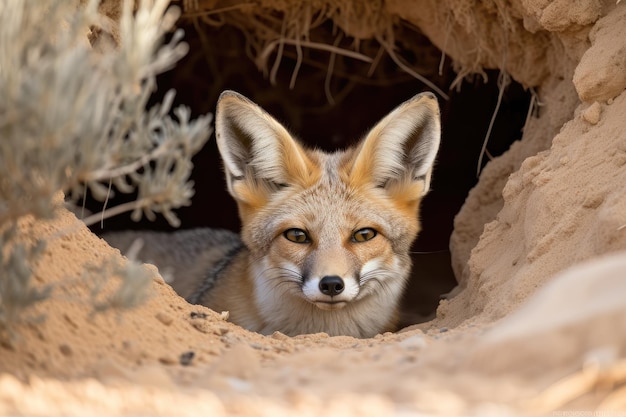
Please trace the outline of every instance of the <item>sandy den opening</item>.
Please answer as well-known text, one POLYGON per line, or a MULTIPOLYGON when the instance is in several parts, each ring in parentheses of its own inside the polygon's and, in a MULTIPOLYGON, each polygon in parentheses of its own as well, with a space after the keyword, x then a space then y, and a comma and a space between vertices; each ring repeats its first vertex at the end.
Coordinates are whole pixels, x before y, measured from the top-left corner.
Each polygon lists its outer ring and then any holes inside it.
MULTIPOLYGON (((441 296, 454 288, 456 281, 450 263, 449 239, 453 229, 453 220, 478 178, 477 169, 507 150, 512 142, 520 139, 528 113, 531 94, 518 83, 509 79, 504 87, 498 70, 486 70, 481 74, 459 80, 450 60, 415 27, 401 19, 395 26, 395 38, 408 40, 399 43, 392 57, 376 39, 359 40, 362 56, 371 58, 372 63, 324 50, 292 44, 272 48, 266 55, 265 67, 259 68, 250 54, 249 33, 233 24, 215 26, 193 17, 183 18, 178 26, 185 31, 191 51, 175 68, 159 77, 158 101, 171 87, 177 91, 176 102, 190 106, 194 116, 214 111, 217 98, 225 88, 238 91, 250 98, 287 126, 307 146, 331 151, 351 146, 377 121, 402 102, 421 91, 433 91, 433 86, 443 93, 438 95, 442 113, 443 133, 431 190, 421 205, 422 230, 412 248, 413 267, 411 279, 403 300, 402 327, 432 319, 441 296), (429 82, 430 86, 398 66, 394 59, 399 59, 429 82), (486 139, 486 151, 480 156, 486 139)), ((235 202, 226 190, 221 161, 213 134, 209 142, 194 158, 193 179, 196 191, 192 206, 178 210, 183 229, 202 227, 223 228, 238 232, 240 225, 235 202)), ((310 43, 332 45, 339 51, 349 51, 356 41, 328 18, 309 31, 310 43)), ((96 233, 122 229, 173 230, 161 216, 155 221, 132 222, 126 215, 109 219, 92 227, 96 233)), ((102 203, 91 201, 87 207, 96 212, 102 203)), ((125 200, 113 199, 112 206, 125 200)))

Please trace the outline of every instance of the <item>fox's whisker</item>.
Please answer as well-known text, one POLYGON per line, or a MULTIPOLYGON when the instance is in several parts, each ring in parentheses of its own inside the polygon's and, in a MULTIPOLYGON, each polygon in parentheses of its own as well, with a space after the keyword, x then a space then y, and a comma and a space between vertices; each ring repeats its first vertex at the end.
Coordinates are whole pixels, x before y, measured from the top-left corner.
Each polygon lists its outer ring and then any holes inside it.
POLYGON ((291 270, 287 268, 277 267, 269 268, 265 271, 269 274, 282 279, 286 279, 290 281, 300 283, 302 280, 302 276, 298 272, 291 270), (279 273, 275 275, 271 272, 275 270, 279 271, 279 273))
POLYGON ((359 285, 366 291, 370 292, 381 291, 387 296, 392 296, 392 291, 387 281, 393 282, 394 278, 398 278, 394 274, 387 270, 377 269, 369 272, 361 276, 359 280, 359 285))
POLYGON ((280 289, 284 293, 297 294, 301 293, 301 275, 295 271, 281 267, 270 267, 261 271, 257 276, 272 282, 276 290, 280 289))
POLYGON ((424 251, 412 251, 408 252, 409 254, 416 255, 429 255, 436 254, 447 253, 451 251, 448 249, 441 249, 443 250, 424 251))

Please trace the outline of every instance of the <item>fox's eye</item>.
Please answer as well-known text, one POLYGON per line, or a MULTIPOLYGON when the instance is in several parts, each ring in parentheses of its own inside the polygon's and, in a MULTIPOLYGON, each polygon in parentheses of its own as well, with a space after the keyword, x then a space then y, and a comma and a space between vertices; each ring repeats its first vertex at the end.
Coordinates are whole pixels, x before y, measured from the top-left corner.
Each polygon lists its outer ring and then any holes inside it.
POLYGON ((377 231, 371 228, 364 228, 356 231, 352 236, 352 241, 357 242, 365 242, 370 240, 376 236, 377 235, 377 231))
POLYGON ((283 236, 287 239, 292 242, 299 243, 310 243, 310 240, 307 234, 304 230, 295 228, 294 228, 286 230, 283 234, 283 236))

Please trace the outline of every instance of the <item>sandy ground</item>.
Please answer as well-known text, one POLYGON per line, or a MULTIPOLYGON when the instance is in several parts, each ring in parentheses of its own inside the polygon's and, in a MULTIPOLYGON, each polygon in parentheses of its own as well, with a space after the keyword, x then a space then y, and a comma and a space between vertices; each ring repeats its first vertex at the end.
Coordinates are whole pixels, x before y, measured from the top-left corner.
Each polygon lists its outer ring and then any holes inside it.
MULTIPOLYGON (((96 313, 88 300, 90 271, 104 269, 109 261, 124 262, 119 253, 90 232, 70 213, 60 208, 58 218, 50 222, 23 221, 19 226, 26 241, 49 236, 50 244, 34 272, 37 285, 54 284, 52 297, 36 306, 28 320, 13 327, 13 338, 0 344, 0 415, 212 415, 270 416, 293 415, 365 416, 396 415, 574 415, 601 409, 604 416, 626 416, 626 134, 626 5, 588 0, 576 2, 515 1, 500 18, 517 29, 508 41, 527 42, 528 48, 512 47, 506 65, 516 79, 536 87, 540 117, 530 117, 522 139, 506 154, 489 164, 458 217, 452 243, 454 268, 461 283, 457 296, 441 303, 434 321, 366 340, 317 334, 290 338, 278 333, 265 338, 228 323, 220 313, 188 304, 174 293, 153 268, 149 301, 131 311, 96 313)), ((419 16, 410 8, 403 13, 458 62, 489 64, 490 56, 467 57, 470 48, 459 47, 433 28, 449 12, 468 2, 440 2, 419 16)), ((497 23, 487 24, 496 3, 473 10, 473 22, 456 15, 453 29, 466 34, 472 26, 486 51, 493 48, 486 39, 497 23)), ((389 2, 389 9, 398 10, 405 2, 389 2)), ((115 277, 105 285, 116 286, 115 277)))
MULTIPOLYGON (((498 322, 488 314, 467 315, 463 294, 443 305, 435 322, 365 340, 316 334, 290 338, 278 333, 268 337, 253 334, 225 321, 221 315, 200 306, 191 306, 173 292, 155 271, 148 302, 132 311, 96 313, 86 301, 86 280, 75 277, 88 265, 97 269, 118 252, 85 229, 70 212, 61 212, 57 221, 22 225, 27 236, 53 236, 44 261, 37 267, 36 278, 41 284, 56 283, 52 297, 32 311, 32 321, 16 327, 14 341, 0 346, 0 412, 9 415, 134 415, 294 415, 418 415, 422 413, 482 415, 557 409, 584 409, 600 405, 608 409, 625 396, 611 399, 610 394, 626 378, 624 356, 626 345, 626 308, 624 304, 626 253, 602 257, 552 278, 541 290, 516 306, 500 287, 492 290, 491 304, 510 311, 498 322), (590 384, 566 392, 565 398, 544 392, 561 378, 570 376, 592 378, 590 384), (40 314, 47 315, 43 323, 34 318, 40 314), (462 323, 454 327, 445 327, 450 323, 462 323)), ((540 285, 541 277, 531 285, 540 285)))

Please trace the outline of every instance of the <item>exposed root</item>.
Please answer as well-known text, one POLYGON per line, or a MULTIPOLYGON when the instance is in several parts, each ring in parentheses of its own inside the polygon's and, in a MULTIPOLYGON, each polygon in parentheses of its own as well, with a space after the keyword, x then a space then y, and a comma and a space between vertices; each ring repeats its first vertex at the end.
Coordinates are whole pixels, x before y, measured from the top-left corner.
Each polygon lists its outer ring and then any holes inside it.
POLYGON ((344 56, 350 58, 356 59, 368 63, 372 63, 373 59, 360 53, 348 50, 331 45, 315 42, 299 40, 285 39, 281 38, 281 39, 269 43, 257 60, 258 65, 263 62, 264 63, 277 45, 298 45, 313 49, 321 50, 344 56))
MULTIPOLYGON (((299 7, 291 7, 286 3, 275 4, 271 2, 241 3, 229 5, 199 0, 180 0, 184 9, 184 17, 193 21, 196 29, 200 32, 199 21, 216 28, 227 24, 238 28, 246 38, 246 53, 265 74, 272 84, 276 84, 279 69, 284 57, 295 50, 295 64, 289 83, 289 88, 294 88, 302 63, 310 63, 310 54, 305 49, 330 53, 325 81, 324 90, 329 102, 335 102, 329 89, 332 77, 328 74, 329 68, 334 76, 340 74, 342 68, 351 68, 345 72, 351 79, 365 78, 356 73, 352 64, 343 65, 339 58, 354 60, 370 64, 366 77, 374 77, 386 51, 398 68, 398 72, 402 71, 419 80, 446 100, 448 96, 442 89, 407 63, 396 51, 395 34, 407 22, 395 27, 392 17, 379 2, 355 1, 338 3, 333 1, 312 2, 304 0, 299 7), (376 39, 380 44, 376 51, 362 49, 363 40, 376 39), (328 30, 329 21, 333 26, 332 35, 328 30), (351 36, 351 42, 343 42, 351 36), (338 41, 337 33, 343 34, 338 41)), ((419 33, 419 28, 411 27, 411 33, 419 33)), ((409 50, 419 55, 412 45, 408 45, 409 50)), ((436 74, 436 67, 431 72, 436 74)))
POLYGON ((292 76, 290 80, 289 88, 292 89, 294 88, 298 73, 302 63, 303 56, 301 43, 299 39, 297 39, 295 44, 296 48, 297 56, 296 64, 293 71, 292 76))
POLYGON ((285 40, 286 40, 284 35, 286 26, 286 20, 283 20, 282 30, 281 32, 281 36, 278 43, 278 48, 275 60, 271 70, 269 78, 272 85, 276 85, 276 76, 282 57, 284 46, 285 40))
POLYGON ((499 111, 503 96, 504 92, 506 88, 510 82, 510 78, 506 72, 500 72, 499 80, 499 92, 497 102, 488 127, 482 146, 477 165, 476 176, 479 177, 483 160, 485 154, 488 141, 496 118, 499 111))
POLYGON ((536 104, 538 99, 537 100, 537 95, 535 91, 531 88, 531 98, 529 104, 528 110, 522 130, 522 131, 526 131, 526 129, 535 109, 536 104))
MULTIPOLYGON (((335 53, 331 53, 330 57, 327 71, 324 84, 324 89, 327 100, 331 105, 335 105, 335 101, 330 90, 330 81, 331 81, 334 68, 336 55, 335 53)), ((335 47, 340 43, 343 37, 343 33, 340 33, 337 37, 334 44, 335 47)))
POLYGON ((183 6, 186 11, 184 16, 194 18, 192 17, 208 18, 209 16, 218 15, 228 12, 238 10, 243 10, 248 9, 253 5, 245 3, 236 4, 229 6, 219 8, 215 9, 196 11, 188 11, 191 10, 198 10, 199 8, 197 0, 184 0, 184 4, 183 6), (188 4, 193 2, 196 6, 189 6, 188 4))
POLYGON ((371 64, 367 74, 368 77, 372 77, 381 60, 383 56, 385 51, 384 47, 381 44, 380 46, 377 53, 374 58, 373 62, 371 64))
POLYGON ((377 39, 379 43, 383 46, 388 54, 396 64, 401 69, 420 81, 433 90, 446 100, 449 100, 449 96, 442 90, 437 86, 429 80, 420 74, 415 71, 402 61, 395 53, 389 43, 388 44, 385 40, 378 36, 377 39))
POLYGON ((445 60, 446 55, 445 51, 447 48, 448 41, 450 32, 450 15, 449 12, 446 16, 446 18, 444 26, 445 33, 444 44, 443 49, 441 53, 441 57, 438 69, 438 73, 440 76, 443 75, 443 71, 445 60))

